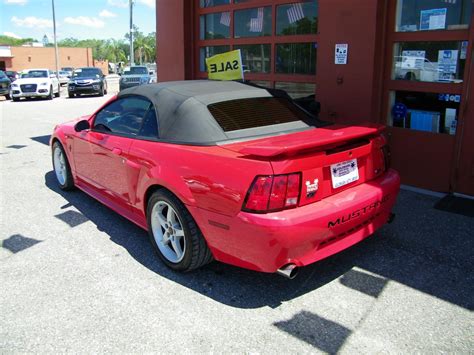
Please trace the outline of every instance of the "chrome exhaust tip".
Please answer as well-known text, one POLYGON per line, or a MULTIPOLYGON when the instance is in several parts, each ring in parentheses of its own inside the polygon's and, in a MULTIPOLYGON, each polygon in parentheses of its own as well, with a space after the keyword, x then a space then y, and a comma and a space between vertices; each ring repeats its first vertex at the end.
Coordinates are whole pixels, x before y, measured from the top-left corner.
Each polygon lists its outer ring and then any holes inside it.
POLYGON ((294 279, 297 275, 299 272, 299 268, 294 264, 288 264, 277 270, 277 273, 289 279, 294 279))

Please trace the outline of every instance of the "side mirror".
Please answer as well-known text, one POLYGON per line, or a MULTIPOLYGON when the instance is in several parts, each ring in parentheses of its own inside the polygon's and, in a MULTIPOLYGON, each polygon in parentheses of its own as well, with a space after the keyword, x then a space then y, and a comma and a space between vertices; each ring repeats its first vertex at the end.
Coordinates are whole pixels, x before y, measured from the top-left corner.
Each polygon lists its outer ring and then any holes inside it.
POLYGON ((81 120, 75 124, 74 128, 76 132, 80 132, 85 130, 90 129, 90 124, 88 120, 81 120))

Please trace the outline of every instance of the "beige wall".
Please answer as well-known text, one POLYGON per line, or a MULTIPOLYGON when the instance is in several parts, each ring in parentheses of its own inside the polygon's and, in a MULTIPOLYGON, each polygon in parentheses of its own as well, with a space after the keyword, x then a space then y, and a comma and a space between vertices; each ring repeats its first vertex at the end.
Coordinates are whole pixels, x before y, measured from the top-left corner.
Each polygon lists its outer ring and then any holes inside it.
MULTIPOLYGON (((54 47, 11 47, 11 53, 13 57, 10 63, 6 63, 7 70, 13 70, 18 71, 31 68, 47 68, 55 71, 55 51, 54 47)), ((88 66, 93 66, 92 52, 92 48, 74 48, 60 47, 58 51, 59 53, 59 68, 64 67, 72 67, 74 68, 88 66)))
POLYGON ((108 60, 94 60, 94 64, 93 66, 97 68, 101 69, 101 70, 104 75, 108 75, 109 71, 108 70, 108 60))

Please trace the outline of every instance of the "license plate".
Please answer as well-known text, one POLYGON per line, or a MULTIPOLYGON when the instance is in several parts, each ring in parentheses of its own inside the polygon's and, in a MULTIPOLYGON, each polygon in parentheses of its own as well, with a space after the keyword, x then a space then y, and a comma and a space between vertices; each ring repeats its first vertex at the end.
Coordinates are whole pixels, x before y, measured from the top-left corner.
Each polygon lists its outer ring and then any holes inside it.
POLYGON ((338 188, 358 180, 359 178, 358 170, 357 159, 347 161, 331 165, 332 184, 333 188, 338 188))

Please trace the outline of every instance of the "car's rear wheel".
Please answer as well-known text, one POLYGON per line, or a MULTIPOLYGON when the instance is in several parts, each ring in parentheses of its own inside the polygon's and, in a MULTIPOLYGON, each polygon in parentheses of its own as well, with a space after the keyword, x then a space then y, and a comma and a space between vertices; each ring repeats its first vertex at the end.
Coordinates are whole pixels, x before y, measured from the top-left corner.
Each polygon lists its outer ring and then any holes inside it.
POLYGON ((53 166, 54 170, 59 186, 62 190, 70 190, 74 188, 74 183, 72 175, 71 170, 67 157, 61 144, 57 140, 53 145, 52 154, 53 166))
POLYGON ((162 189, 153 193, 148 201, 147 215, 148 229, 151 242, 159 256, 165 264, 173 270, 184 271, 188 271, 196 269, 212 261, 212 255, 201 232, 193 218, 182 202, 167 190, 162 189))

